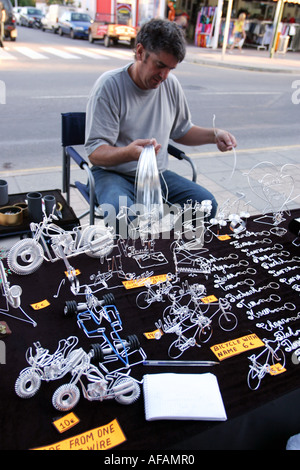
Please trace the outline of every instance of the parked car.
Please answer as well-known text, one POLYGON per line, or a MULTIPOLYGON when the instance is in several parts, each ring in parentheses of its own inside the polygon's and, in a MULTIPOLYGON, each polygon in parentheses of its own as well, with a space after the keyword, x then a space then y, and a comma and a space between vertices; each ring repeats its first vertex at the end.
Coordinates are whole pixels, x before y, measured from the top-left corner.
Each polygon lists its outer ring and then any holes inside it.
POLYGON ((59 26, 58 31, 60 35, 66 34, 70 35, 72 39, 79 38, 87 38, 88 36, 89 28, 92 21, 90 16, 88 14, 76 12, 64 12, 59 21, 59 26))
POLYGON ((4 32, 4 39, 9 38, 10 38, 11 41, 15 41, 17 37, 16 20, 13 12, 13 8, 10 0, 0 0, 1 1, 5 11, 4 32))
POLYGON ((59 5, 54 4, 50 5, 48 10, 46 14, 42 19, 42 31, 49 30, 53 32, 56 33, 58 32, 59 24, 59 19, 65 12, 76 11, 76 9, 71 7, 68 7, 60 5, 59 5))
POLYGON ((112 44, 116 45, 120 41, 124 41, 129 42, 130 46, 134 48, 137 31, 135 27, 130 26, 123 24, 117 24, 103 20, 103 15, 97 13, 95 17, 95 21, 90 25, 89 32, 89 40, 91 43, 97 40, 104 39, 104 44, 107 48, 112 44))
POLYGON ((42 10, 32 7, 23 7, 21 12, 20 15, 20 25, 23 26, 32 27, 35 25, 39 25, 43 16, 43 14, 42 10))

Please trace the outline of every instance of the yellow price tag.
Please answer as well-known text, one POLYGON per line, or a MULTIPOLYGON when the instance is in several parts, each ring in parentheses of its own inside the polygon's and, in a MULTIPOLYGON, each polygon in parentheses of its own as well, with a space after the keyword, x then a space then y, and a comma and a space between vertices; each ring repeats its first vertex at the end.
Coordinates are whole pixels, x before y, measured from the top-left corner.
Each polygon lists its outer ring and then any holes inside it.
POLYGON ((221 241, 226 241, 231 239, 232 238, 228 235, 220 235, 222 236, 218 236, 218 239, 221 241))
POLYGON ((276 364, 270 366, 270 375, 274 376, 280 374, 284 372, 286 372, 286 370, 280 363, 276 363, 276 364))
POLYGON ((66 270, 65 273, 66 277, 69 277, 70 275, 75 276, 73 275, 77 276, 82 273, 80 271, 79 269, 75 269, 70 273, 69 274, 66 270))
POLYGON ((159 329, 157 329, 151 332, 145 332, 144 335, 147 339, 151 340, 152 339, 160 339, 163 334, 163 332, 159 329))
POLYGON ((33 449, 34 450, 105 450, 109 450, 127 440, 117 420, 115 419, 108 424, 88 431, 70 438, 58 442, 53 444, 33 449))
POLYGON ((68 430, 72 427, 79 423, 80 419, 79 421, 78 417, 72 412, 63 417, 54 421, 53 420, 53 424, 60 433, 62 433, 68 430))
POLYGON ((162 275, 157 275, 145 278, 136 279, 127 281, 123 281, 123 284, 126 289, 131 289, 141 287, 148 283, 152 285, 156 284, 160 282, 164 282, 168 280, 168 274, 164 274, 162 275))
POLYGON ((50 303, 46 298, 45 300, 32 304, 31 303, 31 307, 35 310, 39 310, 47 307, 51 304, 50 303))
POLYGON ((209 295, 211 296, 208 296, 201 298, 201 301, 204 303, 211 303, 216 302, 219 300, 213 295, 209 295))
POLYGON ((215 345, 210 348, 212 351, 220 361, 248 351, 256 348, 264 346, 264 343, 258 338, 256 334, 251 334, 239 338, 215 345))

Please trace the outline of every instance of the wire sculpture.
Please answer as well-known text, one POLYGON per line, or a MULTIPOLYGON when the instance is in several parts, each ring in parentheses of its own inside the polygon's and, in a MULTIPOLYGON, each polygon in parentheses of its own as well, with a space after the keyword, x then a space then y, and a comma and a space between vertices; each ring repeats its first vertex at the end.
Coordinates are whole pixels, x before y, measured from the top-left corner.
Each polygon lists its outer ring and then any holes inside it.
POLYGON ((260 200, 264 201, 264 208, 261 210, 262 216, 255 219, 256 222, 263 223, 277 227, 285 220, 284 216, 284 212, 290 214, 289 205, 300 197, 296 184, 297 172, 299 173, 299 169, 294 165, 286 164, 279 168, 274 163, 267 161, 263 161, 252 167, 248 172, 243 174, 247 177, 250 189, 260 200), (263 170, 263 176, 260 175, 263 170), (267 215, 272 212, 272 215, 267 215))
POLYGON ((32 324, 34 327, 38 324, 25 312, 21 306, 21 302, 22 288, 17 285, 10 286, 10 283, 8 282, 6 272, 2 261, 0 259, 0 285, 2 294, 5 298, 6 302, 6 309, 0 309, 0 313, 6 316, 32 324), (10 313, 10 307, 20 310, 24 317, 18 317, 10 313))

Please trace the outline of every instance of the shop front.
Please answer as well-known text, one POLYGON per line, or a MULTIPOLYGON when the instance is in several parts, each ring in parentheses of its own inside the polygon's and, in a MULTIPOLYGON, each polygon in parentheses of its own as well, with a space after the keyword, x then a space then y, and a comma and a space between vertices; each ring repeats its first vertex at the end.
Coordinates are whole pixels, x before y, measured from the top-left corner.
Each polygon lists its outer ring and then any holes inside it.
MULTIPOLYGON (((233 0, 228 33, 228 42, 232 42, 232 34, 234 22, 241 12, 245 12, 247 16, 245 27, 247 37, 244 44, 247 47, 261 49, 270 49, 273 43, 275 28, 276 30, 275 49, 277 52, 296 51, 300 51, 300 0, 295 0, 292 2, 286 2, 282 0, 283 4, 281 10, 278 24, 277 25, 278 1, 233 0)), ((185 13, 189 19, 187 27, 187 38, 197 46, 202 47, 209 47, 213 48, 222 47, 223 43, 227 11, 231 4, 230 0, 207 0, 209 1, 178 0, 175 5, 176 18, 185 13)))

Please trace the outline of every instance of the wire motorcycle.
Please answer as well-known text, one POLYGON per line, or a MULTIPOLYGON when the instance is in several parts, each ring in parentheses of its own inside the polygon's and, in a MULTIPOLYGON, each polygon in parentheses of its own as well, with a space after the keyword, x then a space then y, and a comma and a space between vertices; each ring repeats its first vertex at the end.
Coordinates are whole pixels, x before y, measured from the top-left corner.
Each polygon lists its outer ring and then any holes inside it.
POLYGON ((75 227, 70 231, 65 230, 51 221, 56 217, 52 213, 49 217, 45 215, 42 222, 38 223, 34 222, 30 223, 30 227, 32 238, 26 238, 18 241, 10 250, 8 254, 7 260, 9 268, 15 273, 21 275, 26 275, 35 272, 42 264, 44 260, 53 262, 63 259, 69 271, 72 272, 68 259, 84 253, 92 257, 105 257, 112 251, 114 244, 113 228, 109 227, 91 226, 75 227))

